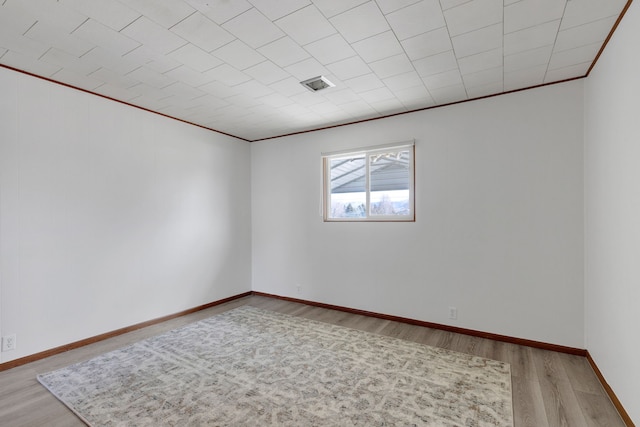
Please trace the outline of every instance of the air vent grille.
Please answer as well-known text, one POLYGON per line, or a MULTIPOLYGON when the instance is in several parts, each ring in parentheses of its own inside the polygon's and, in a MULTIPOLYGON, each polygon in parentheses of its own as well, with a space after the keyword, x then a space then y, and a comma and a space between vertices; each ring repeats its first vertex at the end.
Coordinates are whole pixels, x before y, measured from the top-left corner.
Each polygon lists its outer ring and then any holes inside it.
POLYGON ((304 86, 310 91, 315 92, 336 86, 325 77, 323 76, 319 76, 299 82, 304 86))

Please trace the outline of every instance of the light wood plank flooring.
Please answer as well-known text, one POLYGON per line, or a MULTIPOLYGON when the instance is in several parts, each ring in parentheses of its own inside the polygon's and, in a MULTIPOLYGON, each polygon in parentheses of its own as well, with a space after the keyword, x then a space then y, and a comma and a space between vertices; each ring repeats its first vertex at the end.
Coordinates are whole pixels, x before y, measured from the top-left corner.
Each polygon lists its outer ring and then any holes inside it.
POLYGON ((572 427, 625 426, 585 358, 427 328, 321 308, 259 296, 249 296, 205 310, 155 325, 9 370, 0 373, 0 426, 84 426, 80 420, 37 382, 36 375, 78 362, 143 339, 242 305, 248 305, 408 340, 503 361, 511 363, 515 427, 546 427, 567 426, 572 427))

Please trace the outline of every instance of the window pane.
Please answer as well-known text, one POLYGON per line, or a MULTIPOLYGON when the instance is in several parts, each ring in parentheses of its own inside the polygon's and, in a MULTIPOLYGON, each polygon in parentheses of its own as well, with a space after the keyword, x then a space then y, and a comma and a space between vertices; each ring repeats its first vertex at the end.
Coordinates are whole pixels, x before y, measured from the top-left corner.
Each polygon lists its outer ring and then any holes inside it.
POLYGON ((372 216, 379 215, 411 215, 410 200, 410 154, 408 150, 393 151, 373 154, 369 156, 370 180, 370 208, 372 216))
POLYGON ((365 156, 358 156, 356 157, 333 159, 330 160, 330 193, 329 197, 330 209, 329 216, 332 218, 361 218, 366 217, 366 209, 365 156))
POLYGON ((323 153, 323 216, 325 221, 415 221, 414 205, 414 145, 413 140, 398 144, 357 149, 351 152, 323 153))

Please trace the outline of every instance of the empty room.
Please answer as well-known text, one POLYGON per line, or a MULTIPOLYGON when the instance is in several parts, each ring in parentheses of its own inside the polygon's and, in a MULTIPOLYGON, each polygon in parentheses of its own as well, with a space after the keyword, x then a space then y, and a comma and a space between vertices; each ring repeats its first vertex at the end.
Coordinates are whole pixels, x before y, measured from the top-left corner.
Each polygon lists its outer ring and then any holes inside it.
POLYGON ((640 309, 640 81, 640 6, 631 0, 0 0, 0 426, 474 426, 478 427, 633 426, 640 420, 640 309))

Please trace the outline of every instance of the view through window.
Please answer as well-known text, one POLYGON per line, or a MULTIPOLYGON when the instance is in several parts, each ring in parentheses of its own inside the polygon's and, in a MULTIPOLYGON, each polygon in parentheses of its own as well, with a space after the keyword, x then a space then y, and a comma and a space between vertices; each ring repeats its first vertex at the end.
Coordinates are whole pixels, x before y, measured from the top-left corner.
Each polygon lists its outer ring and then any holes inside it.
POLYGON ((328 221, 411 221, 415 220, 413 191, 414 183, 414 144, 406 143, 382 147, 374 147, 351 152, 344 152, 324 155, 324 218, 328 221))

